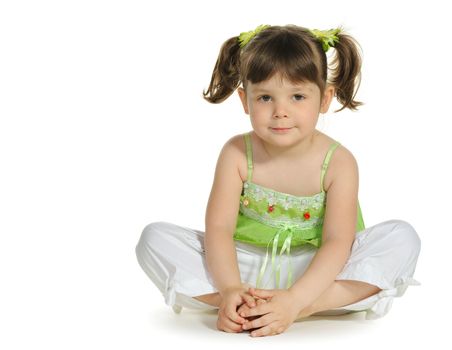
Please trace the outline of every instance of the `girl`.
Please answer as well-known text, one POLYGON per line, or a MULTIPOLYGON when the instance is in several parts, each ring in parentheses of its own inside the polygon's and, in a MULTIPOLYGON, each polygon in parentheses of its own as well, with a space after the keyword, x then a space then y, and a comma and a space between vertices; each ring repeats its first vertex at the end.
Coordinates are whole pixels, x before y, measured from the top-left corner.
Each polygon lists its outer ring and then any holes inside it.
POLYGON ((338 142, 315 128, 320 113, 326 113, 333 98, 337 98, 342 107, 354 110, 361 104, 355 98, 360 79, 361 60, 355 40, 338 29, 326 31, 310 30, 296 26, 260 26, 255 30, 227 40, 222 46, 205 98, 208 102, 221 103, 237 89, 245 112, 250 118, 253 131, 228 139, 219 156, 213 184, 207 207, 205 232, 162 222, 152 223, 145 228, 136 249, 140 265, 166 298, 166 303, 179 313, 182 307, 201 309, 218 308, 217 328, 227 332, 250 330, 253 337, 282 333, 296 320, 315 314, 334 314, 365 311, 367 319, 382 317, 389 311, 393 298, 403 295, 409 285, 420 284, 412 278, 420 250, 420 239, 411 225, 401 220, 390 220, 365 229, 358 198, 358 166, 352 153, 338 142), (332 60, 328 66, 326 51, 334 47, 332 60))

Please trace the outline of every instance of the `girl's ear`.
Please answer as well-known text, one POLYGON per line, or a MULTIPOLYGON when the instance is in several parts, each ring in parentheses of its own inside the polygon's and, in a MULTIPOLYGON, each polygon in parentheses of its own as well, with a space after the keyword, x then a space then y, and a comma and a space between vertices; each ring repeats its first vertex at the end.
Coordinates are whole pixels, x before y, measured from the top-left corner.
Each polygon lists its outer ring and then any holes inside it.
POLYGON ((238 90, 237 90, 243 106, 245 114, 249 114, 249 112, 247 100, 246 91, 241 87, 239 87, 238 90))
POLYGON ((330 85, 328 85, 325 90, 324 93, 320 108, 320 113, 327 113, 330 105, 335 94, 335 90, 334 86, 330 85))

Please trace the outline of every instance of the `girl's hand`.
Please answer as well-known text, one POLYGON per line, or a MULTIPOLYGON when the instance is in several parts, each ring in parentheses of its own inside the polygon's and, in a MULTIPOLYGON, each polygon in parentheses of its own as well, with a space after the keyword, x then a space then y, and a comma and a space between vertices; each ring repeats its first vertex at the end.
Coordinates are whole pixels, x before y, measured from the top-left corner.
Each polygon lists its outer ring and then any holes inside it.
POLYGON ((221 294, 222 297, 218 313, 217 328, 222 331, 235 333, 243 331, 242 325, 247 321, 237 313, 238 307, 245 303, 250 307, 256 306, 254 298, 249 294, 247 286, 240 286, 238 287, 233 287, 226 290, 221 294))
POLYGON ((249 291, 250 295, 256 298, 266 299, 268 301, 239 313, 243 318, 255 317, 259 318, 243 323, 242 327, 244 330, 255 329, 250 333, 253 337, 279 334, 285 331, 296 319, 299 312, 298 308, 294 307, 295 303, 295 297, 291 291, 282 289, 266 290, 250 288, 249 291))
MULTIPOLYGON (((238 309, 237 312, 239 315, 247 313, 251 308, 252 307, 249 307, 247 303, 243 303, 238 309)), ((257 298, 255 301, 256 305, 260 305, 266 302, 266 300, 264 299, 257 298)), ((255 319, 259 318, 259 316, 251 316, 244 319, 247 321, 251 321, 255 319)))

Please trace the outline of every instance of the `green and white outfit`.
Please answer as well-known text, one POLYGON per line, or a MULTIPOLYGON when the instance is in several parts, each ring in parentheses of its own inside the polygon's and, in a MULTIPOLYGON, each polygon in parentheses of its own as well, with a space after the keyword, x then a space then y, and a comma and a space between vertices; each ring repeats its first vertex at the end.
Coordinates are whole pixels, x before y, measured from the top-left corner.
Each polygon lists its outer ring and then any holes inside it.
MULTIPOLYGON (((309 197, 300 197, 275 191, 252 182, 253 162, 250 134, 246 133, 244 137, 247 153, 248 175, 243 187, 234 237, 242 282, 261 288, 287 288, 304 273, 321 244, 327 192, 324 191, 323 182, 331 158, 339 143, 332 144, 326 155, 322 165, 320 182, 321 192, 309 197)), ((421 245, 420 239, 412 226, 403 220, 391 220, 366 228, 359 203, 357 210, 356 236, 349 259, 335 280, 355 280, 370 283, 382 289, 379 293, 354 304, 331 310, 330 314, 364 310, 368 319, 383 317, 389 310, 394 297, 402 296, 409 285, 419 284, 413 277, 421 245)), ((201 309, 214 308, 190 297, 216 292, 206 267, 203 238, 204 232, 166 222, 155 222, 146 226, 136 248, 137 258, 142 268, 163 294, 167 304, 178 310, 182 307, 201 309)))

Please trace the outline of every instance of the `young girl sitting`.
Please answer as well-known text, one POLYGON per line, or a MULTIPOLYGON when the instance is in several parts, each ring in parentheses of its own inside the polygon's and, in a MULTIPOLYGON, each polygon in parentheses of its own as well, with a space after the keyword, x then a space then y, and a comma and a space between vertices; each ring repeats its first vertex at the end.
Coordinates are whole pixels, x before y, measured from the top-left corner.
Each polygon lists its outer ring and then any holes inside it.
POLYGON ((218 309, 218 329, 228 332, 251 330, 252 337, 278 334, 287 329, 295 320, 315 314, 335 314, 365 310, 367 319, 382 317, 389 311, 393 298, 403 295, 407 287, 419 283, 412 278, 420 250, 420 239, 411 225, 402 220, 389 220, 365 229, 358 198, 358 165, 351 151, 315 128, 320 114, 327 112, 334 96, 343 107, 354 110, 361 105, 355 98, 360 79, 361 60, 355 39, 338 29, 319 31, 290 25, 286 26, 262 26, 228 40, 223 44, 208 88, 204 95, 209 102, 220 103, 237 90, 245 113, 249 115, 252 131, 231 137, 225 144, 219 156, 206 213, 205 232, 162 222, 150 223, 144 230, 136 250, 139 263, 164 296, 168 305, 180 312, 181 308, 218 309), (332 60, 328 63, 326 52, 334 49, 332 60))

